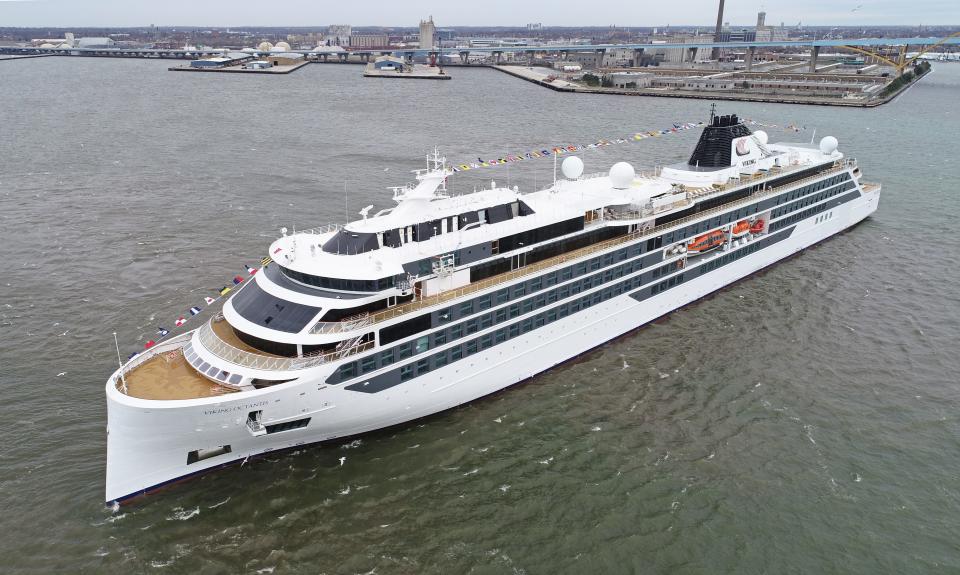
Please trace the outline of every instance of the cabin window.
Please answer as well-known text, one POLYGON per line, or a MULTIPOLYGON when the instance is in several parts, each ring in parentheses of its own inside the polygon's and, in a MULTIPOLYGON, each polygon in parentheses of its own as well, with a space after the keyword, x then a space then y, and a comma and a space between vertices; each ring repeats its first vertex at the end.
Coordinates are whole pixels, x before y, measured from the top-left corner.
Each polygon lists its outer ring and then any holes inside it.
POLYGON ((419 354, 424 352, 429 349, 429 336, 422 336, 416 340, 415 347, 415 353, 419 354))
POLYGON ((425 358, 418 361, 416 365, 417 367, 417 374, 419 375, 424 374, 430 371, 429 359, 425 358))
POLYGON ((360 366, 361 373, 365 374, 377 369, 377 361, 376 356, 369 356, 362 359, 360 366))
POLYGON ((380 357, 381 363, 384 367, 391 364, 395 362, 394 354, 394 349, 389 349, 381 352, 380 357))
POLYGON ((340 379, 348 379, 356 376, 357 372, 357 366, 356 362, 350 362, 339 367, 340 379))

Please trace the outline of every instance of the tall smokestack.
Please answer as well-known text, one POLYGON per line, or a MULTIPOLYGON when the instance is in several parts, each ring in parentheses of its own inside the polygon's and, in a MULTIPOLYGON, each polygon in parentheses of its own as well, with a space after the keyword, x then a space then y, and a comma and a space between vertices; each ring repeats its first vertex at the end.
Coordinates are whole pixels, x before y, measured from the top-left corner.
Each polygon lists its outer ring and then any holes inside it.
MULTIPOLYGON (((714 38, 714 42, 720 42, 722 28, 724 5, 724 0, 720 0, 714 38)), ((712 53, 712 59, 719 60, 720 52, 720 47, 714 47, 712 53)))

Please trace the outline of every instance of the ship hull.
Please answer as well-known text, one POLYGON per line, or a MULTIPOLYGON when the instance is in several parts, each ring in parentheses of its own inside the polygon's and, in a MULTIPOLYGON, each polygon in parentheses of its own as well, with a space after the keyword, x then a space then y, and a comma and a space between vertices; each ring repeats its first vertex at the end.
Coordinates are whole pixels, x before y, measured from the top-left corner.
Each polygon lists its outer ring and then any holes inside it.
POLYGON ((580 311, 400 384, 375 392, 362 392, 348 385, 327 385, 335 366, 321 366, 302 376, 298 381, 247 393, 195 401, 143 401, 123 395, 111 384, 107 385, 108 414, 107 503, 123 502, 168 484, 217 468, 280 450, 358 435, 428 416, 494 393, 561 364, 855 225, 876 210, 880 193, 877 189, 832 209, 829 218, 814 215, 780 231, 779 240, 713 271, 698 276, 660 294, 640 299, 627 292, 580 311), (260 410, 267 425, 310 420, 305 426, 275 433, 255 435, 246 422, 250 413, 260 410), (191 451, 209 456, 199 460, 191 451))

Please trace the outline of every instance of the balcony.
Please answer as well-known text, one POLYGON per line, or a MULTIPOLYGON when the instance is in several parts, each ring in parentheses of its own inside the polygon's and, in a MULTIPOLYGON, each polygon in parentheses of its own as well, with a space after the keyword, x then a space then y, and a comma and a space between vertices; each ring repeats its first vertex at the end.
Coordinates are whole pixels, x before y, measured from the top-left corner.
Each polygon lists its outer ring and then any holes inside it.
POLYGON ((371 349, 374 342, 347 342, 351 344, 330 352, 307 355, 300 357, 285 357, 269 354, 255 349, 244 343, 237 337, 229 323, 225 321, 222 315, 217 315, 199 329, 199 340, 204 349, 226 362, 248 368, 266 371, 293 371, 311 368, 371 349))

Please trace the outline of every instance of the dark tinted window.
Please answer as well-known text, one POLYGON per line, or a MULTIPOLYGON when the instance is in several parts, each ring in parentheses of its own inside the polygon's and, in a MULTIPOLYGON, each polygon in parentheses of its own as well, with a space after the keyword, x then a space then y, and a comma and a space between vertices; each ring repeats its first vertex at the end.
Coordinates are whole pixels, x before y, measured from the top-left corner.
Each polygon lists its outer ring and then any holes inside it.
POLYGON ((372 292, 381 291, 393 287, 395 278, 394 276, 387 277, 376 280, 356 280, 316 276, 285 268, 281 266, 282 273, 293 280, 309 285, 322 288, 347 291, 368 292, 372 292))
POLYGON ((324 244, 322 248, 324 252, 341 254, 356 254, 374 250, 379 247, 375 233, 360 233, 344 230, 340 230, 329 240, 324 244))
POLYGON ((241 316, 257 325, 284 332, 295 333, 300 331, 319 313, 321 308, 299 304, 278 298, 263 291, 254 280, 231 299, 234 308, 241 316))

